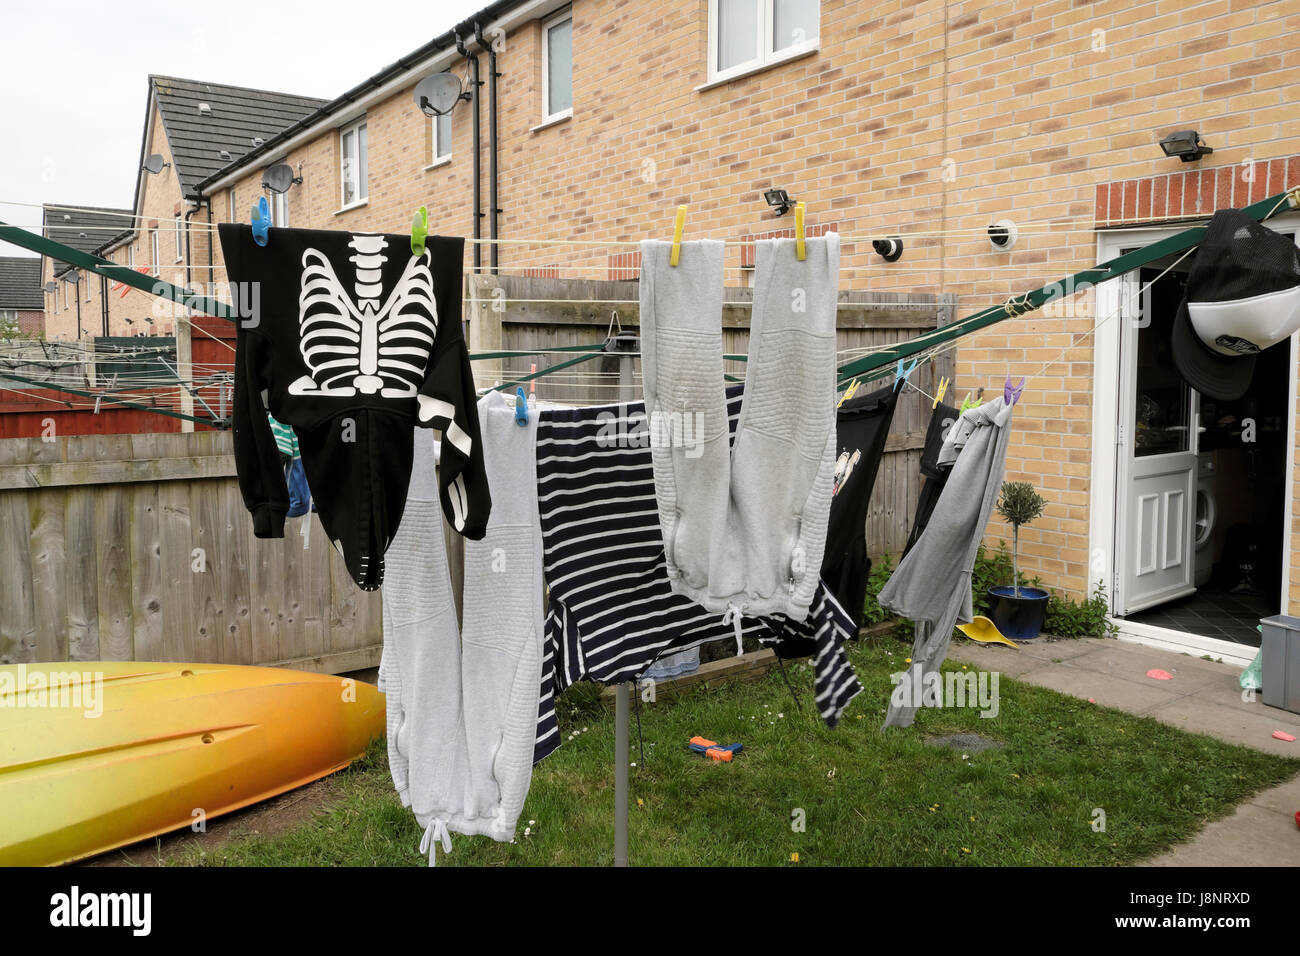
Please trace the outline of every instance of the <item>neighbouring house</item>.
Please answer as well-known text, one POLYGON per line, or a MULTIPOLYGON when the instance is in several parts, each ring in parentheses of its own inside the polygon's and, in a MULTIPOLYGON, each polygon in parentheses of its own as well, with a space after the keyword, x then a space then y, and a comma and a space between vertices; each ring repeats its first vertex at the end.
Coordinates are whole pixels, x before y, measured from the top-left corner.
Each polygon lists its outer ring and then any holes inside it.
MULTIPOLYGON (((42 256, 40 282, 44 297, 44 332, 48 341, 74 340, 110 334, 111 280, 49 256, 42 256)), ((101 254, 105 246, 130 226, 130 211, 126 209, 52 204, 44 204, 42 232, 44 236, 84 253, 101 254)))
POLYGON ((41 260, 36 257, 0 256, 0 337, 10 330, 22 337, 37 337, 43 335, 44 298, 41 288, 41 260))

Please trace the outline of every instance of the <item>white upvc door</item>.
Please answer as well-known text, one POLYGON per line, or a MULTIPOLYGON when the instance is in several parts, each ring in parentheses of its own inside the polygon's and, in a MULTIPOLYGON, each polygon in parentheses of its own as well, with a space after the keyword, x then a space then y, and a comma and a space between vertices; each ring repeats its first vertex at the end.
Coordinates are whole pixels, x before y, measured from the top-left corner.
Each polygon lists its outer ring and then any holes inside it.
POLYGON ((1181 380, 1168 351, 1172 318, 1182 294, 1184 276, 1173 271, 1154 281, 1160 270, 1146 269, 1122 277, 1120 348, 1120 410, 1116 446, 1118 473, 1117 545, 1121 551, 1120 572, 1117 576, 1116 613, 1127 614, 1194 593, 1194 528, 1197 472, 1197 430, 1198 394, 1181 380))

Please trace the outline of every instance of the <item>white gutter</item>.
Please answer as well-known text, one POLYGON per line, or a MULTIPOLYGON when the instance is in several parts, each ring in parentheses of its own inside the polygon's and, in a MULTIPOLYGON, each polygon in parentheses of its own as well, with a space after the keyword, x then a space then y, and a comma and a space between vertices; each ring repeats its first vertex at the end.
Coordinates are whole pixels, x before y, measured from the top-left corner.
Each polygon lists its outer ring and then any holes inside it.
MULTIPOLYGON (((454 46, 435 54, 365 94, 354 102, 323 118, 317 123, 303 130, 276 148, 263 163, 249 163, 238 168, 207 185, 202 194, 205 198, 262 168, 285 160, 291 151, 318 138, 324 133, 352 122, 364 115, 368 107, 388 99, 396 92, 417 82, 432 71, 441 70, 463 58, 454 46), (272 161, 271 156, 280 157, 272 161)), ((486 40, 496 30, 509 31, 523 22, 543 17, 552 11, 566 5, 572 0, 532 0, 482 28, 486 40)))

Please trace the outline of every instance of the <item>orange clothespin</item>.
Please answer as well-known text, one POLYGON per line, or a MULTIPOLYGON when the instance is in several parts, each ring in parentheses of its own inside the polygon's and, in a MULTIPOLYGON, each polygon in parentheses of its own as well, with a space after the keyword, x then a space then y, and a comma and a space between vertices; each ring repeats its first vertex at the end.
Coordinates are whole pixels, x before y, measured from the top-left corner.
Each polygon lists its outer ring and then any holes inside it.
POLYGON ((687 208, 687 204, 682 204, 677 207, 672 244, 670 252, 670 266, 676 267, 679 263, 681 247, 687 208))
POLYGON ((932 406, 932 410, 935 409, 944 396, 950 380, 946 377, 941 377, 940 381, 932 406))
POLYGON ((806 261, 805 222, 805 203, 801 201, 796 203, 795 210, 795 224, 796 256, 799 261, 806 261))

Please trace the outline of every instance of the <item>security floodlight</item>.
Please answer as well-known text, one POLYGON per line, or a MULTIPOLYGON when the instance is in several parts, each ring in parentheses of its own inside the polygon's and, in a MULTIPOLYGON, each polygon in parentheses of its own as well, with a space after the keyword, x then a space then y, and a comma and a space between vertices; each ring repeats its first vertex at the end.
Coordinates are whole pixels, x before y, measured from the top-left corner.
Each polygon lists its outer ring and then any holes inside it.
POLYGON ((460 78, 453 73, 443 72, 427 77, 419 82, 415 88, 413 99, 426 116, 445 115, 451 112, 459 101, 471 99, 471 93, 463 91, 460 78))
POLYGON ((1202 156, 1213 153, 1213 149, 1205 144, 1196 130, 1185 130, 1172 133, 1159 141, 1159 145, 1166 156, 1171 157, 1177 156, 1183 163, 1198 161, 1202 156))
POLYGON ((278 194, 285 194, 293 184, 300 184, 304 181, 301 176, 295 176, 293 168, 288 163, 281 163, 265 169, 262 179, 262 186, 278 194))
POLYGON ((142 168, 146 171, 152 174, 159 174, 163 169, 171 165, 165 161, 163 155, 154 153, 148 156, 144 162, 142 168))
POLYGON ((764 198, 768 205, 776 210, 776 215, 783 215, 793 207, 794 202, 785 189, 773 188, 764 192, 764 198))

